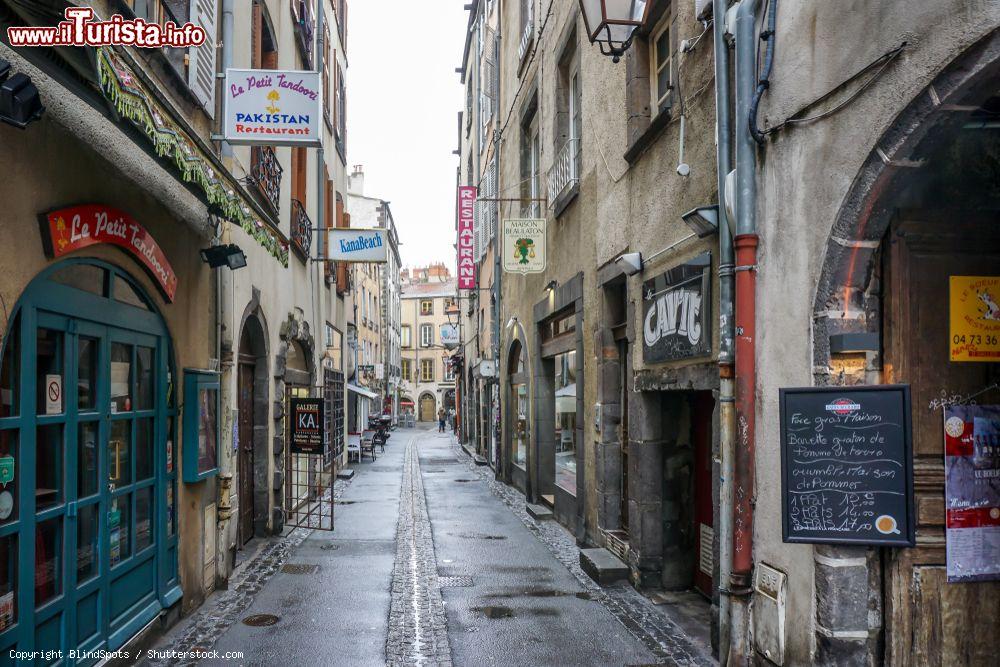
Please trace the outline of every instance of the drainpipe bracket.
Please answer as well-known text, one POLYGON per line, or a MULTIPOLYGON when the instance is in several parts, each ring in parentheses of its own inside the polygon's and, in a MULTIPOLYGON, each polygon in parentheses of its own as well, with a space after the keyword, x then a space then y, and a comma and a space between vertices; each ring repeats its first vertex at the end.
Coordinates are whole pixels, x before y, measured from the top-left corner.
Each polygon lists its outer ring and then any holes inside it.
POLYGON ((746 265, 738 266, 734 268, 734 272, 740 272, 751 271, 756 272, 759 265, 753 264, 751 265, 746 265))

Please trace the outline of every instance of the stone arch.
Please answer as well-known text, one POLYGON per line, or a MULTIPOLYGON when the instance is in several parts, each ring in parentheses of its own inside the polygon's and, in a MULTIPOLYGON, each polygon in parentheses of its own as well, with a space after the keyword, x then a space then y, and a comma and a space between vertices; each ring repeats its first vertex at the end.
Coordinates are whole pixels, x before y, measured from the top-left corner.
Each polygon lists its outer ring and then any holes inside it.
POLYGON ((437 410, 438 408, 436 396, 430 391, 421 392, 417 405, 418 421, 436 421, 437 417, 437 410))
MULTIPOLYGON (((252 415, 247 422, 243 421, 244 415, 239 414, 241 427, 246 423, 252 424, 252 492, 253 536, 266 536, 270 515, 268 485, 269 472, 268 461, 275 452, 269 452, 269 442, 268 407, 270 399, 269 364, 269 339, 266 319, 260 307, 258 290, 254 289, 252 299, 245 309, 241 319, 237 351, 237 393, 241 392, 240 374, 244 365, 252 365, 253 394, 252 415)), ((237 480, 241 504, 243 500, 241 480, 237 480)), ((241 468, 238 460, 237 467, 240 475, 250 472, 241 468)), ((241 539, 249 537, 244 534, 241 539)))
POLYGON ((1000 74, 1000 30, 994 30, 946 66, 902 111, 873 147, 858 173, 840 208, 831 230, 814 300, 813 355, 816 384, 828 384, 831 359, 829 341, 832 334, 878 332, 880 327, 878 303, 872 289, 879 248, 895 212, 886 200, 895 187, 923 164, 919 156, 933 134, 955 128, 967 119, 967 112, 995 92, 987 88, 1000 74))
POLYGON ((501 474, 505 480, 526 493, 528 484, 527 470, 533 455, 531 447, 532 433, 533 394, 532 389, 528 340, 523 327, 519 321, 515 320, 508 324, 505 334, 506 342, 502 366, 499 370, 501 380, 500 389, 504 398, 501 402, 501 423, 503 427, 500 458, 501 474), (526 395, 526 423, 521 424, 518 397, 514 392, 523 385, 526 395), (523 438, 525 442, 523 460, 518 461, 517 442, 521 427, 524 429, 523 438))

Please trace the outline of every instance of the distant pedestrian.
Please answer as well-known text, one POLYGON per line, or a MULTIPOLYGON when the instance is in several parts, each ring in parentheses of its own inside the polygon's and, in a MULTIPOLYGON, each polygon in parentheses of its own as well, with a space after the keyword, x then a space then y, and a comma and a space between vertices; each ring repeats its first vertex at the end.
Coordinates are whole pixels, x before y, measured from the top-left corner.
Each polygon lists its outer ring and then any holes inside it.
POLYGON ((445 430, 445 412, 443 408, 439 408, 438 412, 439 432, 444 434, 445 430))

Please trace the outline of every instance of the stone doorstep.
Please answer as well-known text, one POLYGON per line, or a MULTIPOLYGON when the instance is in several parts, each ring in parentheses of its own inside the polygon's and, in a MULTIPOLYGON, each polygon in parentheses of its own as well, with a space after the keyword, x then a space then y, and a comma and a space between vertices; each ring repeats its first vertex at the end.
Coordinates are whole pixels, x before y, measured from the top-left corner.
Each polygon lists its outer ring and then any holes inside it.
POLYGON ((461 447, 464 452, 470 457, 475 457, 476 455, 475 451, 472 447, 467 444, 462 444, 461 447))
POLYGON ((528 515, 537 520, 549 520, 553 518, 553 514, 550 509, 541 505, 526 503, 525 508, 528 515))
POLYGON ((353 478, 355 474, 355 470, 350 468, 345 468, 347 469, 342 469, 337 472, 337 478, 340 479, 348 480, 353 478))
POLYGON ((580 549, 580 566, 592 579, 602 586, 627 579, 629 574, 628 567, 611 552, 603 548, 580 549))
POLYGON ((485 466, 489 463, 487 459, 480 455, 476 454, 472 456, 474 461, 477 466, 485 466))

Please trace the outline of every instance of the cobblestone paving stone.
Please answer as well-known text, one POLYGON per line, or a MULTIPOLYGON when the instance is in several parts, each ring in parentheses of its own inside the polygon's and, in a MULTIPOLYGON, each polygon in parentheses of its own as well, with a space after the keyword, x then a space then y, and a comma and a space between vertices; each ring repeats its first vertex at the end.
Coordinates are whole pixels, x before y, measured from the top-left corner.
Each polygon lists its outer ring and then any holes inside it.
MULTIPOLYGON (((196 651, 206 652, 211 650, 219 639, 228 629, 241 620, 242 614, 250 607, 255 597, 276 572, 280 570, 290 555, 314 531, 307 528, 295 528, 284 536, 272 538, 253 558, 235 571, 229 581, 230 588, 211 597, 199 611, 184 621, 179 629, 171 633, 154 648, 158 651, 186 654, 196 651)), ((186 667, 195 663, 170 659, 166 660, 147 660, 141 663, 153 667, 164 667, 168 665, 179 665, 186 667)), ((351 480, 336 480, 333 489, 333 503, 339 499, 349 485, 351 480)), ((329 512, 330 494, 324 500, 324 511, 329 512)))
POLYGON ((408 442, 404 461, 396 539, 396 553, 392 579, 392 589, 386 649, 387 664, 396 667, 415 665, 433 665, 452 667, 451 653, 447 631, 447 619, 440 588, 433 539, 414 437, 408 442))
POLYGON ((453 447, 459 460, 467 463, 470 469, 489 485, 490 489, 555 556, 593 597, 612 613, 626 629, 656 655, 661 664, 682 666, 709 665, 717 664, 710 654, 692 642, 685 631, 630 585, 623 582, 602 588, 583 571, 579 563, 579 548, 573 536, 555 520, 537 521, 527 513, 525 498, 519 491, 495 479, 493 470, 487 466, 477 466, 453 438, 453 447))

